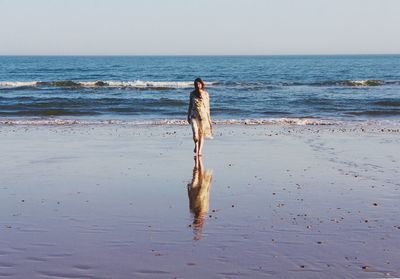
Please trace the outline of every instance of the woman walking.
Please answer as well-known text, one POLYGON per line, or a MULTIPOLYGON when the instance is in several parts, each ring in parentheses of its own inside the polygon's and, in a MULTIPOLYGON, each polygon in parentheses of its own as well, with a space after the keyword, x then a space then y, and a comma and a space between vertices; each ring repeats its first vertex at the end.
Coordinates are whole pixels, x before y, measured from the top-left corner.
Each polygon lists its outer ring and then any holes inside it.
POLYGON ((191 123, 193 134, 193 138, 195 145, 194 152, 196 156, 202 156, 202 151, 205 137, 212 138, 212 126, 210 114, 210 104, 208 92, 205 89, 204 83, 201 78, 197 78, 194 83, 195 90, 190 93, 190 97, 188 113, 187 119, 190 125, 191 123))

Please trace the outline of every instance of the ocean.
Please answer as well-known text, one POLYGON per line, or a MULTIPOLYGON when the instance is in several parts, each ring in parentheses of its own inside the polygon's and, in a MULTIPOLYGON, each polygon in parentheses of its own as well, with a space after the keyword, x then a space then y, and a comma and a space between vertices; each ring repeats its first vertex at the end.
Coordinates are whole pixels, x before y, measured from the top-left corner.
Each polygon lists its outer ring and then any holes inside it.
POLYGON ((0 56, 0 124, 15 124, 132 123, 185 123, 189 94, 193 87, 193 80, 198 77, 204 78, 211 100, 211 112, 213 120, 218 123, 255 123, 324 124, 354 121, 387 122, 400 123, 400 55, 333 55, 329 56, 0 56))

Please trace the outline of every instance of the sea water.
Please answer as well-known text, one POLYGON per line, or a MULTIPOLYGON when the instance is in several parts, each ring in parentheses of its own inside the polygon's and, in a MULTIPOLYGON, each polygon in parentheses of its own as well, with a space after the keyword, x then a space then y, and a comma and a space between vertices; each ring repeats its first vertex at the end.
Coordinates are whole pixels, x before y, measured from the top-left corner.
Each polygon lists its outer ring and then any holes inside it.
POLYGON ((289 123, 312 124, 351 121, 373 121, 400 122, 400 55, 335 55, 331 56, 0 56, 0 123, 49 123, 53 124, 78 123, 185 123, 189 95, 193 88, 193 80, 199 76, 204 80, 211 99, 211 112, 213 120, 218 123, 289 123))

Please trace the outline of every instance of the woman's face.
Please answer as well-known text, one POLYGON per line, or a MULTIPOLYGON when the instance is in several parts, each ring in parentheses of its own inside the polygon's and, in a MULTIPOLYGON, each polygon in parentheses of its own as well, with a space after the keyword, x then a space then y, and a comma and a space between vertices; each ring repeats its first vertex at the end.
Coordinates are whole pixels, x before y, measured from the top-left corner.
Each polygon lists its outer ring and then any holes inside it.
POLYGON ((203 86, 201 82, 196 82, 197 86, 199 89, 203 89, 203 86))

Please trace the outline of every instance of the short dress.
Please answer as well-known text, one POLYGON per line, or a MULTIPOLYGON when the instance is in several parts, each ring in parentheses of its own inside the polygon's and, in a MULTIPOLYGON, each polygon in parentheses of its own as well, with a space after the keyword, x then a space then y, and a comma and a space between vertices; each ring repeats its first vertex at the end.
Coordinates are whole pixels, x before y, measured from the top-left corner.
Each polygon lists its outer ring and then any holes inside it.
POLYGON ((190 95, 190 101, 191 107, 190 116, 193 133, 193 140, 198 141, 201 134, 202 136, 209 138, 213 138, 212 131, 210 116, 210 105, 208 92, 204 91, 201 93, 201 97, 197 97, 194 90, 190 95))

